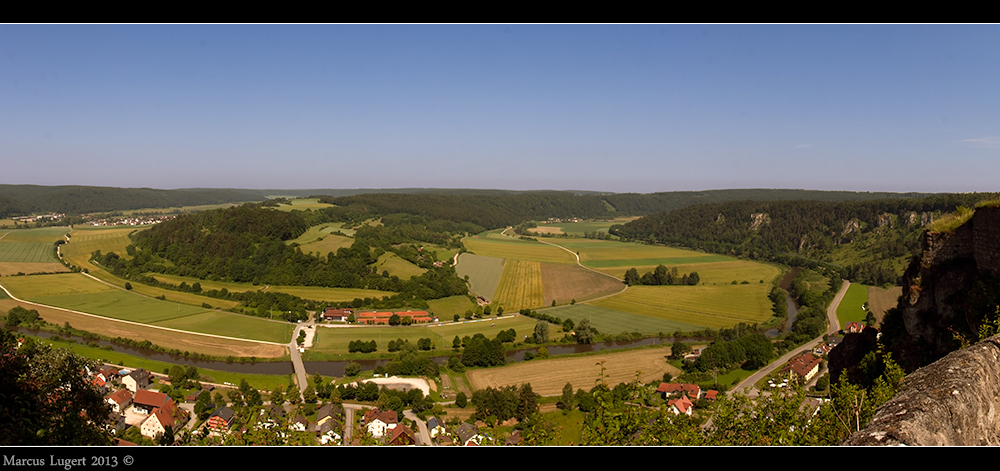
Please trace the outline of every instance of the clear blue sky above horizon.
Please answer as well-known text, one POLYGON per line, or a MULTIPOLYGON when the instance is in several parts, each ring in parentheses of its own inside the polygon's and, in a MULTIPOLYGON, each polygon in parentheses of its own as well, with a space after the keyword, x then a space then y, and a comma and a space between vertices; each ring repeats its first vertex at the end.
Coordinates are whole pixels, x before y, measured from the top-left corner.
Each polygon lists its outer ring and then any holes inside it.
POLYGON ((641 192, 742 188, 796 188, 830 190, 943 192, 1000 191, 1000 25, 339 25, 1 25, 0 30, 0 183, 171 188, 396 188, 407 187, 583 190, 641 192))

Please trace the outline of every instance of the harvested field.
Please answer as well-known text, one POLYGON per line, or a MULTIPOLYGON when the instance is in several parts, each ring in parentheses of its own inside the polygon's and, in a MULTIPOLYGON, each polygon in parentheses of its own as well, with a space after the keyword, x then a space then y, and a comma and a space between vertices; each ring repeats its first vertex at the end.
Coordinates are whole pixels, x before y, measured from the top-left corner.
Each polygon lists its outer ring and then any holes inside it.
POLYGON ((739 322, 756 323, 766 321, 771 315, 771 305, 766 296, 770 285, 764 284, 701 286, 632 286, 624 293, 592 302, 595 306, 688 324, 714 328, 731 327, 739 322))
POLYGON ((569 306, 561 306, 544 310, 544 313, 563 319, 572 319, 576 325, 583 319, 589 319, 599 332, 604 333, 616 334, 626 332, 637 332, 649 334, 655 334, 661 332, 690 331, 699 330, 704 327, 698 325, 657 318, 586 304, 578 304, 569 306))
POLYGON ((902 294, 902 287, 892 287, 888 289, 873 286, 868 289, 868 297, 869 307, 880 324, 885 314, 888 310, 897 306, 899 298, 902 294))
POLYGON ((492 304, 503 307, 506 312, 513 312, 525 308, 536 308, 542 306, 544 301, 543 295, 542 274, 540 262, 508 259, 505 263, 503 273, 492 304))
POLYGON ((174 332, 147 326, 135 325, 104 318, 88 316, 50 308, 5 299, 0 301, 0 311, 5 313, 15 306, 19 305, 27 309, 35 309, 46 322, 59 325, 69 322, 72 327, 112 338, 116 337, 148 339, 151 343, 167 348, 176 348, 182 351, 196 352, 216 356, 239 356, 265 358, 278 358, 288 354, 287 349, 279 346, 233 340, 213 338, 199 335, 174 332))
POLYGON ((471 291, 489 300, 493 300, 504 269, 504 259, 466 253, 459 255, 459 262, 455 267, 457 275, 463 278, 467 276, 471 291))
POLYGON ((574 299, 579 302, 618 292, 626 287, 623 283, 612 278, 590 271, 578 266, 561 264, 542 263, 541 268, 544 291, 543 305, 548 306, 554 301, 558 304, 568 304, 574 299))
POLYGON ((666 362, 666 348, 655 348, 613 353, 603 353, 578 357, 530 361, 504 367, 472 370, 466 374, 474 390, 526 383, 530 383, 534 392, 546 396, 558 396, 567 382, 575 388, 588 390, 593 387, 601 372, 600 362, 604 361, 606 383, 612 387, 620 383, 635 380, 636 372, 641 372, 640 381, 645 383, 660 379, 667 371, 676 377, 681 371, 666 362))

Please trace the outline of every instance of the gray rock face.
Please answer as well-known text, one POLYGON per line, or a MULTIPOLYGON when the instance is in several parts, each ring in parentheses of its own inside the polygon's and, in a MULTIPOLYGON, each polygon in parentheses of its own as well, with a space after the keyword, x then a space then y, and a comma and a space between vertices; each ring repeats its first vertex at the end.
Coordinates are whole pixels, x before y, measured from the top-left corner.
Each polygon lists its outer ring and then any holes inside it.
POLYGON ((953 352, 935 362, 908 375, 899 394, 881 407, 865 429, 851 436, 843 445, 868 445, 885 446, 900 445, 949 446, 1000 445, 1000 336, 994 336, 973 346, 953 352))

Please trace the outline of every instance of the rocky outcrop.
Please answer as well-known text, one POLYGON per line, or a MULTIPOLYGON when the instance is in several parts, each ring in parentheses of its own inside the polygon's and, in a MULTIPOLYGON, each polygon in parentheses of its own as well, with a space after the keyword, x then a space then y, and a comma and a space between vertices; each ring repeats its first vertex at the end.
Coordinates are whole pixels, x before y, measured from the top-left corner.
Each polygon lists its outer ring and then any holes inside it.
POLYGON ((969 221, 951 232, 925 232, 921 257, 909 266, 903 278, 903 294, 897 313, 887 316, 882 326, 892 331, 892 351, 905 370, 910 371, 934 361, 957 348, 956 336, 975 336, 981 322, 981 314, 971 310, 964 295, 982 276, 1000 276, 1000 207, 984 207, 978 209, 969 221))
POLYGON ((925 232, 923 252, 910 266, 904 276, 903 295, 897 308, 889 312, 883 321, 883 340, 896 361, 910 373, 905 379, 900 393, 881 407, 867 427, 850 438, 846 445, 1000 445, 1000 334, 965 349, 958 349, 959 338, 976 339, 981 325, 992 313, 1000 267, 1000 207, 984 207, 976 210, 970 220, 952 232, 925 232))
POLYGON ((843 445, 909 445, 942 446, 1000 445, 1000 336, 995 336, 973 346, 953 352, 934 363, 918 370, 905 378, 900 392, 880 408, 866 428, 850 437, 843 445))

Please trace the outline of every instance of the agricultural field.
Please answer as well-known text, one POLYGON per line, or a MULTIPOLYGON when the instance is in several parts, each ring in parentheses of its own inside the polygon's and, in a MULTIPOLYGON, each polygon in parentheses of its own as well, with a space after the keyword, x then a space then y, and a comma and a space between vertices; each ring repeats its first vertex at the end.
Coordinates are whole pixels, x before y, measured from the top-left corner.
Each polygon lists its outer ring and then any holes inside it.
POLYGON ((543 292, 541 263, 535 261, 515 260, 508 259, 505 263, 503 272, 493 300, 492 304, 503 307, 505 311, 511 312, 526 308, 535 308, 543 306, 544 299, 543 292))
POLYGON ((18 274, 49 273, 65 272, 70 271, 54 257, 54 242, 62 239, 69 229, 64 227, 54 228, 25 229, 6 231, 0 229, 0 276, 6 276, 18 274))
POLYGON ((38 303, 116 319, 210 334, 282 343, 290 341, 292 328, 291 324, 268 321, 264 319, 208 309, 201 307, 151 299, 142 295, 111 287, 80 274, 58 274, 6 278, 1 282, 15 297, 38 303))
POLYGON ((380 256, 374 266, 380 274, 383 271, 388 271, 390 276, 396 276, 405 281, 413 276, 419 276, 427 271, 391 252, 386 252, 380 256))
POLYGON ((432 300, 427 301, 428 307, 427 311, 437 316, 444 321, 452 319, 454 315, 464 316, 466 311, 475 309, 477 305, 466 296, 460 295, 432 300))
POLYGON ((622 352, 604 353, 568 358, 556 358, 543 361, 531 361, 495 368, 469 370, 467 376, 473 390, 530 383, 534 392, 544 396, 559 396, 566 383, 570 383, 574 389, 591 389, 601 374, 600 362, 604 362, 605 381, 611 388, 620 383, 636 380, 636 372, 641 372, 639 379, 644 383, 660 379, 668 372, 675 376, 681 374, 680 370, 666 362, 666 348, 653 348, 622 352))
MULTIPOLYGON (((385 296, 393 296, 399 293, 386 291, 346 288, 334 288, 303 286, 283 286, 275 285, 267 287, 267 291, 282 292, 305 299, 329 302, 342 302, 351 301, 357 298, 381 298, 385 296)), ((191 286, 195 282, 199 283, 204 291, 226 289, 231 292, 239 292, 263 290, 266 286, 243 283, 203 280, 192 277, 188 277, 155 273, 145 273, 159 281, 177 285, 184 282, 191 286)), ((203 302, 216 303, 221 302, 221 300, 202 296, 203 302)))
POLYGON ((555 234, 567 234, 573 236, 583 237, 586 232, 602 232, 607 233, 610 227, 615 224, 622 224, 637 218, 619 218, 612 221, 565 222, 551 223, 538 222, 538 226, 529 230, 533 232, 555 234))
POLYGON ((558 304, 568 304, 574 300, 579 302, 620 292, 626 287, 623 283, 610 277, 573 265, 541 263, 543 294, 543 305, 548 306, 554 302, 558 304))
POLYGON ((762 323, 772 316, 770 303, 766 296, 771 285, 759 284, 710 286, 633 286, 621 294, 591 302, 592 305, 680 323, 713 328, 730 327, 740 322, 753 323, 762 323))
POLYGON ((868 301, 869 286, 855 283, 852 283, 849 287, 837 310, 837 316, 841 330, 850 322, 863 322, 868 312, 861 307, 868 301))
POLYGON ((276 209, 280 211, 309 210, 315 210, 333 207, 333 205, 319 202, 317 198, 299 198, 290 200, 289 204, 280 203, 276 209))
POLYGON ((689 331, 701 330, 704 326, 658 318, 586 304, 567 305, 543 310, 546 314, 563 319, 572 319, 576 325, 583 319, 589 319, 594 327, 601 333, 612 334, 638 332, 647 334, 668 333, 679 331, 689 331))
POLYGON ((78 226, 70 234, 69 242, 61 247, 62 256, 70 264, 93 271, 94 266, 89 261, 91 254, 98 249, 103 253, 115 252, 123 258, 130 258, 126 252, 126 248, 131 242, 128 236, 133 231, 146 226, 120 226, 110 227, 88 226, 78 226))
POLYGON ((459 256, 459 263, 454 267, 458 276, 464 278, 468 275, 468 281, 472 292, 482 296, 488 300, 492 300, 494 296, 504 270, 504 259, 500 258, 483 256, 468 253, 464 253, 459 256))
POLYGON ((500 235, 496 232, 491 232, 486 236, 481 235, 463 238, 463 241, 469 251, 475 254, 499 258, 535 261, 540 262, 575 264, 577 259, 570 253, 557 247, 540 243, 541 242, 514 239, 500 235))
POLYGON ((895 308, 898 304, 899 298, 902 294, 902 287, 893 287, 886 289, 874 286, 869 287, 868 296, 869 307, 880 324, 886 312, 890 309, 895 308))
POLYGON ((207 337, 202 335, 176 332, 104 318, 75 313, 64 310, 11 301, 0 289, 0 313, 5 313, 18 304, 26 309, 36 309, 43 320, 52 324, 63 325, 68 322, 74 328, 113 338, 118 337, 143 339, 161 347, 201 353, 221 357, 233 356, 238 357, 279 358, 287 356, 288 352, 285 347, 254 342, 207 337))

